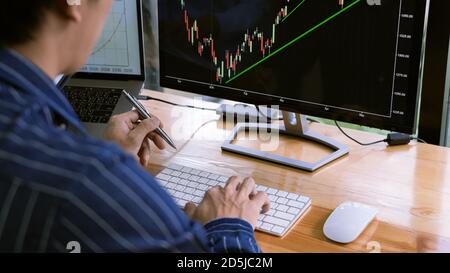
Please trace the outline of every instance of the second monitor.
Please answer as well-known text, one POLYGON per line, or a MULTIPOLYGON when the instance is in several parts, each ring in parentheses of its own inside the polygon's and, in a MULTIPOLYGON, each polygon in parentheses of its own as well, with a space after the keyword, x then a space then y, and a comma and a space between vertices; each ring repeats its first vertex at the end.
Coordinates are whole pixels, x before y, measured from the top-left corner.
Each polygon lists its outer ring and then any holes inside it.
MULTIPOLYGON (((420 68, 428 0, 378 0, 254 0, 236 1, 216 0, 212 1, 181 0, 177 1, 159 1, 159 24, 161 80, 161 86, 253 104, 278 105, 282 110, 349 122, 410 134, 414 133, 420 82, 420 68)), ((345 147, 336 143, 331 143, 333 148, 345 154, 345 147)), ((297 119, 297 125, 302 125, 301 119, 297 119)), ((326 139, 323 144, 330 144, 330 140, 326 139)), ((250 155, 259 157, 257 152, 250 155)))

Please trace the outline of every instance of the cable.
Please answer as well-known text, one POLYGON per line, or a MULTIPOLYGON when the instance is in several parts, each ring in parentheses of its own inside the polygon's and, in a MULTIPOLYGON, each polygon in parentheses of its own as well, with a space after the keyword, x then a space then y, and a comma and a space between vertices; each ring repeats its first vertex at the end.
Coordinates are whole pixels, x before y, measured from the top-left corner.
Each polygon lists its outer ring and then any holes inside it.
POLYGON ((337 121, 334 121, 338 129, 347 137, 360 145, 364 146, 368 146, 376 144, 385 142, 390 146, 394 146, 405 145, 409 144, 411 140, 416 140, 425 144, 427 144, 427 142, 422 139, 405 134, 399 133, 389 133, 386 139, 370 143, 362 143, 349 135, 344 131, 338 123, 337 121))
POLYGON ((179 152, 183 150, 186 146, 187 145, 191 142, 198 132, 207 125, 211 123, 219 121, 216 119, 212 120, 210 120, 205 122, 198 127, 190 136, 188 140, 181 145, 177 150, 177 152, 172 155, 169 159, 169 160, 173 158, 174 157, 179 154, 179 152))
POLYGON ((424 144, 428 144, 426 141, 420 138, 417 137, 413 137, 410 139, 415 140, 424 144))
POLYGON ((207 111, 212 111, 216 112, 216 109, 199 107, 188 105, 179 104, 167 101, 160 99, 155 98, 148 96, 138 96, 138 99, 141 100, 151 100, 160 102, 174 106, 188 108, 207 111))
POLYGON ((338 123, 337 121, 334 121, 338 129, 348 138, 358 144, 362 146, 369 146, 374 145, 380 143, 387 142, 387 139, 382 140, 373 142, 371 143, 363 143, 355 139, 346 133, 341 127, 338 123))

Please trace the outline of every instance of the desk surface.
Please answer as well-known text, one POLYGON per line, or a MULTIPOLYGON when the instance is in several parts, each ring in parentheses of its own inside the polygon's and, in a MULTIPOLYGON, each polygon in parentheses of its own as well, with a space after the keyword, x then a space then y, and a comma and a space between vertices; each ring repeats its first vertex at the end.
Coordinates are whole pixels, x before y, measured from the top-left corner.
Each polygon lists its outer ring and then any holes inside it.
MULTIPOLYGON (((306 172, 222 151, 220 147, 234 125, 218 122, 218 117, 215 112, 175 107, 155 101, 148 101, 143 104, 162 120, 168 133, 172 135, 179 149, 177 153, 169 149, 162 151, 155 150, 148 170, 155 175, 170 163, 178 163, 229 175, 253 176, 259 184, 305 195, 313 199, 313 206, 283 239, 256 231, 256 237, 264 252, 369 252, 373 251, 390 252, 450 252, 450 149, 435 146, 413 143, 407 146, 390 148, 383 144, 366 147, 358 146, 343 136, 335 127, 321 124, 312 124, 310 129, 346 144, 351 148, 349 155, 313 173, 306 172), (355 242, 345 245, 334 243, 325 238, 322 231, 323 225, 332 210, 345 201, 354 201, 366 203, 379 209, 378 217, 355 242)), ((328 152, 325 148, 293 138, 281 137, 279 146, 276 153, 305 160, 311 160, 328 152)), ((199 104, 198 100, 171 94, 143 91, 154 97, 187 104, 199 104)), ((363 141, 379 140, 380 136, 358 131, 348 130, 352 135, 363 141)), ((242 145, 258 146, 259 141, 243 141, 242 145)), ((218 104, 203 102, 202 106, 215 108, 218 104)))

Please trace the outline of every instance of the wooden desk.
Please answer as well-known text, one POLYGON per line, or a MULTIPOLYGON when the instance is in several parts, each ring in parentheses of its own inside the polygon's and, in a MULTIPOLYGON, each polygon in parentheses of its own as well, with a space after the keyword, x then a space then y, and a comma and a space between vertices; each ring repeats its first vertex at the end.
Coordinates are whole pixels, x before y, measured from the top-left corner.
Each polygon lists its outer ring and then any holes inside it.
MULTIPOLYGON (((218 122, 218 116, 212 112, 176 107, 154 101, 148 101, 143 103, 164 122, 165 127, 175 140, 179 148, 177 153, 169 149, 165 151, 154 151, 152 162, 147 169, 155 175, 170 163, 178 163, 229 175, 253 176, 260 184, 305 195, 312 198, 314 204, 310 210, 283 239, 257 232, 256 237, 264 252, 370 252, 380 246, 382 252, 450 252, 450 149, 415 143, 406 146, 390 148, 383 144, 367 147, 361 147, 348 140, 335 127, 312 123, 311 129, 346 144, 352 149, 349 155, 314 173, 309 173, 259 160, 220 151, 221 144, 234 125, 218 122), (380 209, 377 218, 356 242, 346 245, 337 244, 326 239, 322 232, 323 224, 334 208, 344 201, 356 201, 366 203, 380 209), (206 123, 189 142, 190 137, 205 121, 206 123)), ((282 137, 277 153, 311 159, 328 151, 313 144, 282 137)), ((175 102, 191 104, 194 99, 155 92, 146 91, 149 95, 175 102)), ((363 141, 379 140, 380 136, 349 130, 352 135, 363 141)), ((206 102, 203 106, 215 108, 216 104, 206 102)), ((244 144, 256 146, 255 140, 244 144)))

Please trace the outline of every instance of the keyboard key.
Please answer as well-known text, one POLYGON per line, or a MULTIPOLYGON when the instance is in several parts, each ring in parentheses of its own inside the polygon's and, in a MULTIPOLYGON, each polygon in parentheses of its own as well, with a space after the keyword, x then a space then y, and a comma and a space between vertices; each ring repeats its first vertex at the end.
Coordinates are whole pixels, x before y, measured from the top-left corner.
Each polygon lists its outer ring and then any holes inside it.
POLYGON ((214 174, 210 174, 208 177, 209 179, 216 180, 220 177, 219 176, 214 174))
POLYGON ((273 195, 269 195, 268 197, 271 202, 276 202, 278 198, 277 196, 273 195))
POLYGON ((189 182, 188 185, 189 187, 196 188, 199 186, 199 183, 195 182, 189 182))
POLYGON ((201 172, 199 175, 199 176, 207 178, 209 175, 209 173, 205 172, 201 172))
POLYGON ((178 186, 174 183, 167 183, 166 188, 171 189, 175 189, 176 186, 178 186))
POLYGON ((288 199, 284 198, 278 198, 276 202, 280 204, 286 205, 288 203, 288 199))
POLYGON ((287 205, 293 207, 300 209, 304 207, 304 204, 302 202, 294 201, 290 200, 287 205))
POLYGON ((286 196, 287 198, 288 192, 282 191, 278 191, 277 196, 285 198, 286 196))
POLYGON ((171 164, 169 167, 170 169, 178 171, 181 171, 184 167, 180 165, 175 164, 171 164))
POLYGON ((161 173, 157 175, 156 178, 162 180, 166 180, 166 181, 170 179, 170 176, 163 173, 161 173))
POLYGON ((188 179, 191 181, 195 181, 195 182, 199 181, 200 177, 195 175, 193 175, 188 179))
POLYGON ((295 215, 301 212, 300 209, 292 207, 288 209, 288 213, 294 214, 295 215))
POLYGON ((271 224, 267 223, 263 223, 260 228, 268 231, 271 231, 274 226, 271 224))
POLYGON ((229 178, 224 176, 220 176, 217 180, 220 182, 222 182, 226 183, 227 182, 229 178))
POLYGON ((196 175, 199 175, 201 171, 194 169, 190 172, 190 174, 198 176, 196 175))
POLYGON ((274 216, 275 212, 277 212, 273 209, 271 209, 265 214, 269 216, 274 216))
POLYGON ((289 226, 289 222, 285 220, 278 218, 270 216, 266 216, 265 220, 264 221, 271 224, 277 225, 283 227, 287 227, 289 226))
POLYGON ((291 214, 279 211, 277 212, 276 212, 274 216, 288 221, 291 221, 295 219, 295 216, 291 214))
POLYGON ((189 194, 193 194, 195 190, 195 189, 190 187, 186 187, 185 192, 189 194))
POLYGON ((169 181, 175 183, 177 183, 181 181, 181 179, 177 177, 171 177, 169 181))
POLYGON ((287 210, 290 208, 288 206, 284 205, 279 205, 277 208, 278 211, 287 212, 287 210))
POLYGON ((189 178, 191 175, 187 173, 184 173, 179 176, 179 177, 183 179, 189 179, 189 178))
POLYGON ((100 110, 110 112, 114 111, 115 105, 102 105, 98 108, 100 108, 100 110))
POLYGON ((192 170, 191 168, 187 167, 183 167, 182 170, 182 172, 189 174, 192 170))
POLYGON ((272 233, 273 232, 277 234, 281 234, 280 235, 284 233, 285 229, 285 228, 277 226, 276 226, 272 229, 272 233))
POLYGON ((257 185, 256 190, 257 188, 257 192, 258 191, 266 192, 268 188, 264 186, 260 185, 257 185))
POLYGON ((198 190, 199 189, 203 191, 205 191, 210 188, 209 187, 207 184, 201 184, 198 186, 198 190))
POLYGON ((181 180, 178 184, 185 186, 186 186, 191 182, 185 179, 181 179, 181 180))
POLYGON ((174 195, 176 198, 181 198, 184 194, 184 193, 177 191, 176 191, 174 195))
POLYGON ((161 173, 169 175, 172 174, 173 170, 169 169, 164 169, 161 173))
POLYGON ((193 203, 198 204, 203 200, 202 198, 198 197, 194 197, 192 200, 193 203))
POLYGON ((278 190, 271 188, 267 190, 267 194, 272 195, 276 195, 278 191, 278 190))
POLYGON ((193 194, 199 197, 203 197, 205 192, 200 190, 195 190, 193 194))
POLYGON ((174 176, 179 177, 182 173, 178 171, 175 171, 170 175, 174 176))
POLYGON ((192 201, 194 198, 194 196, 190 194, 187 194, 183 195, 182 199, 189 201, 192 201))
POLYGON ((185 187, 186 186, 178 185, 175 187, 175 190, 180 191, 184 191, 185 187))
POLYGON ((262 214, 260 214, 258 218, 258 220, 263 221, 266 215, 262 214))
POLYGON ((180 207, 184 208, 188 201, 182 199, 178 199, 177 201, 176 199, 176 202, 180 207))
POLYGON ((293 193, 289 193, 287 197, 288 199, 293 200, 297 200, 299 196, 297 194, 293 193))
POLYGON ((209 182, 209 179, 204 177, 201 177, 198 181, 199 183, 206 184, 209 182))
POLYGON ((304 196, 300 196, 297 200, 301 202, 306 204, 307 203, 310 201, 310 198, 304 196))

